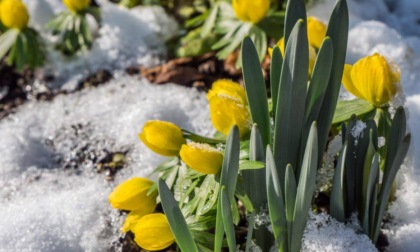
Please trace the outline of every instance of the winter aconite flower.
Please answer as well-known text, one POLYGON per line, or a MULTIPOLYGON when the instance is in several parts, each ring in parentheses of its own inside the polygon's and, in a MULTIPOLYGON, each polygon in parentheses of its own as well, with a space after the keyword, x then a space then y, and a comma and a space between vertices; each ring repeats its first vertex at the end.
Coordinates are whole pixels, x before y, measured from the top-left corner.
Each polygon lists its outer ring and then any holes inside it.
POLYGON ((180 128, 174 124, 169 122, 157 120, 152 120, 147 122, 146 122, 141 133, 140 132, 139 137, 144 144, 153 151, 161 155, 166 156, 177 156, 182 145, 186 143, 186 141, 180 128))
POLYGON ((24 3, 20 0, 4 0, 0 1, 0 13, 1 21, 4 26, 8 28, 16 28, 21 30, 27 27, 29 19, 29 15, 26 7, 24 3))
POLYGON ((400 81, 400 73, 398 67, 390 65, 384 57, 376 53, 375 54, 361 59, 352 66, 347 64, 345 66, 343 76, 343 85, 348 91, 357 97, 369 101, 373 106, 380 107, 387 103, 397 92, 397 85, 400 81))
POLYGON ((314 17, 311 16, 307 18, 308 41, 309 45, 310 45, 316 49, 319 49, 326 35, 327 28, 325 24, 323 23, 318 19, 314 17))
POLYGON ((232 4, 235 14, 239 20, 252 23, 255 24, 259 23, 267 14, 270 7, 270 1, 268 0, 232 0, 232 4))
POLYGON ((165 215, 160 213, 156 213, 150 214, 144 216, 138 220, 131 230, 134 234, 134 239, 137 244, 144 249, 151 251, 161 250, 171 245, 175 240, 174 236, 171 230, 167 219, 165 215))
POLYGON ((84 10, 89 7, 90 1, 91 0, 63 0, 64 5, 70 10, 73 12, 77 12, 76 13, 84 10))
POLYGON ((213 96, 209 99, 210 109, 210 115, 213 126, 219 131, 226 135, 228 135, 231 129, 234 125, 238 126, 241 137, 246 135, 250 130, 250 116, 248 110, 244 104, 242 104, 240 100, 234 97, 221 94, 213 96))
POLYGON ((221 152, 207 144, 195 143, 196 142, 192 142, 183 145, 180 152, 181 159, 192 169, 201 173, 208 174, 216 174, 220 172, 222 165, 223 160, 223 156, 221 152))
MULTIPOLYGON (((308 49, 309 51, 308 75, 311 76, 315 63, 317 55, 314 47, 310 45, 308 49)), ((283 57, 284 57, 285 53, 285 48, 284 37, 277 42, 277 46, 278 46, 283 57)), ((268 51, 271 57, 272 54, 272 48, 268 48, 268 51)))
POLYGON ((132 229, 139 219, 147 214, 151 214, 152 212, 145 213, 144 211, 140 210, 138 211, 131 211, 127 216, 124 222, 124 224, 122 228, 121 229, 122 232, 125 233, 132 230, 132 229))
POLYGON ((152 192, 149 196, 148 193, 149 189, 153 186, 153 182, 151 180, 144 178, 136 177, 128 180, 124 182, 117 186, 114 190, 109 196, 109 201, 112 207, 122 210, 137 211, 145 214, 153 212, 156 206, 157 191, 152 192))
POLYGON ((245 91, 239 84, 230 80, 224 79, 223 79, 215 81, 212 85, 212 87, 209 91, 207 96, 209 100, 214 96, 218 95, 219 94, 230 96, 239 99, 242 104, 248 104, 248 103, 245 91))

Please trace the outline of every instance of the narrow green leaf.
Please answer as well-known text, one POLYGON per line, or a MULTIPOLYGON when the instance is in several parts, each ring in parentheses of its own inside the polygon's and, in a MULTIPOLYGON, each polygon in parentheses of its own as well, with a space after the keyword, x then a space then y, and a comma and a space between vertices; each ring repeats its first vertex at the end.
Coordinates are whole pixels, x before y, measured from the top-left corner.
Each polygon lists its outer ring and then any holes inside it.
POLYGON ((12 47, 15 43, 19 33, 19 30, 17 29, 10 29, 5 32, 6 33, 1 34, 0 39, 0 59, 4 57, 6 54, 12 47))
POLYGON ((266 182, 267 190, 268 208, 271 222, 276 244, 279 251, 288 251, 288 238, 287 223, 286 214, 281 185, 278 178, 277 170, 273 155, 270 147, 268 144, 266 152, 266 182))
POLYGON ((216 20, 218 15, 219 10, 219 6, 218 4, 214 4, 210 11, 210 12, 207 18, 204 23, 201 33, 201 36, 204 38, 208 36, 213 29, 215 25, 216 20))
POLYGON ((295 205, 297 189, 296 181, 293 168, 290 164, 286 166, 285 187, 285 195, 286 215, 287 223, 289 252, 290 251, 290 247, 292 243, 293 230, 293 221, 294 221, 293 217, 295 209, 295 205))
POLYGON ((332 123, 335 124, 343 122, 349 120, 354 113, 358 117, 372 111, 375 107, 370 103, 364 100, 360 99, 354 99, 352 100, 344 100, 338 101, 334 115, 332 123))
POLYGON ((276 109, 278 97, 280 82, 281 71, 283 62, 283 58, 281 54, 281 52, 278 46, 276 44, 273 49, 271 57, 270 74, 270 81, 271 93, 272 101, 273 115, 276 115, 276 109))
POLYGON ((248 229, 247 234, 246 245, 245 252, 250 252, 250 250, 252 239, 255 222, 255 209, 250 215, 248 218, 248 229))
MULTIPOLYGON (((227 140, 225 154, 222 167, 221 174, 220 183, 220 187, 225 186, 227 193, 230 202, 234 203, 234 193, 235 193, 238 174, 239 164, 240 143, 239 136, 239 128, 235 125, 231 130, 227 140)), ((224 231, 222 216, 222 205, 219 194, 219 198, 217 206, 216 220, 215 243, 215 251, 221 251, 223 239, 224 231)))
POLYGON ((224 229, 226 233, 226 236, 230 252, 235 252, 236 250, 236 243, 235 232, 233 224, 233 220, 231 207, 231 203, 225 186, 222 186, 220 195, 221 197, 222 209, 221 207, 223 221, 224 229))
POLYGON ((318 144, 317 129, 315 121, 312 125, 307 142, 303 159, 301 173, 299 178, 297 190, 296 195, 296 200, 293 219, 293 226, 292 230, 293 235, 291 239, 291 251, 300 251, 304 231, 308 217, 308 213, 311 208, 312 197, 315 189, 318 155, 318 144))
POLYGON ((261 133, 263 145, 264 146, 271 143, 271 130, 265 83, 262 73, 261 67, 256 49, 251 39, 247 37, 243 40, 241 52, 242 57, 243 77, 253 122, 257 124, 261 133))
POLYGON ((159 193, 161 200, 162 206, 171 228, 173 234, 178 245, 182 251, 198 251, 197 247, 183 215, 179 207, 177 202, 166 184, 163 180, 159 180, 159 193))
POLYGON ((256 161, 244 160, 240 160, 239 166, 239 170, 252 170, 261 169, 265 167, 265 164, 262 162, 256 161))
POLYGON ((336 219, 341 222, 345 222, 345 193, 344 195, 345 189, 345 165, 347 150, 347 143, 345 143, 340 153, 337 164, 333 180, 333 183, 331 191, 330 202, 330 215, 336 219))
POLYGON ((259 57, 259 61, 262 62, 265 57, 267 53, 267 36, 264 30, 260 29, 257 25, 252 25, 248 31, 248 33, 250 37, 253 41, 259 57))
POLYGON ((184 137, 190 140, 197 142, 212 144, 225 143, 226 141, 227 140, 223 139, 210 138, 199 135, 193 132, 189 131, 185 129, 181 129, 184 137))
POLYGON ((301 133, 304 120, 305 105, 307 90, 308 70, 308 44, 306 27, 303 21, 299 20, 296 24, 285 50, 285 54, 280 81, 280 86, 277 105, 275 118, 274 137, 274 156, 278 171, 279 178, 281 185, 284 185, 285 169, 289 163, 296 169, 294 173, 299 174, 299 170, 298 163, 301 133))
MULTIPOLYGON (((266 173, 264 169, 257 170, 247 170, 242 171, 242 175, 246 191, 250 198, 255 210, 258 216, 261 212, 261 211, 267 208, 267 197, 266 188, 265 173, 266 173)), ((261 135, 258 128, 256 124, 254 124, 251 131, 250 141, 249 148, 249 160, 264 162, 265 160, 265 155, 264 153, 265 147, 263 144, 261 135)), ((265 227, 260 227, 254 231, 255 243, 264 251, 270 249, 274 241, 272 235, 269 230, 265 227)))
MULTIPOLYGON (((349 28, 348 11, 346 0, 338 0, 331 15, 326 35, 331 38, 333 45, 333 62, 329 81, 328 85, 321 108, 322 113, 320 113, 317 120, 318 126, 319 150, 323 150, 325 148, 327 141, 336 106, 341 85, 341 81, 343 72, 347 48, 348 28, 349 28)), ((321 164, 323 152, 318 152, 318 164, 321 164)))
MULTIPOLYGON (((377 183, 379 175, 379 154, 375 153, 369 164, 370 168, 368 175, 367 173, 368 178, 366 188, 366 194, 364 208, 364 212, 362 218, 362 226, 363 230, 367 235, 371 237, 371 230, 374 228, 369 224, 374 223, 370 218, 370 213, 371 209, 376 209, 376 204, 371 206, 372 199, 377 197, 377 194, 375 194, 375 187, 377 183)), ((366 161, 368 161, 371 155, 367 155, 366 161)), ((367 168, 365 165, 365 169, 367 168)))
POLYGON ((284 31, 285 45, 287 45, 289 38, 290 35, 295 25, 298 20, 303 20, 305 23, 307 19, 306 16, 306 8, 304 0, 288 0, 287 3, 285 19, 284 31))

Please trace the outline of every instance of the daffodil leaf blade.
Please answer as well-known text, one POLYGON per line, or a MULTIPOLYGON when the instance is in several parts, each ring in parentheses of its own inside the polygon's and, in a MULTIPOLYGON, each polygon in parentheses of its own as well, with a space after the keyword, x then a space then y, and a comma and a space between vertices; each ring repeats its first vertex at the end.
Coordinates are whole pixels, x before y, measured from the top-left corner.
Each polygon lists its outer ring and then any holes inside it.
POLYGON ((225 231, 229 249, 229 251, 236 251, 236 243, 235 232, 233 224, 233 216, 231 207, 231 203, 229 199, 230 198, 226 189, 225 186, 222 186, 221 191, 221 202, 222 206, 221 211, 222 212, 224 229, 225 231))
POLYGON ((309 55, 308 48, 308 42, 305 23, 300 19, 296 24, 285 50, 285 55, 281 73, 280 84, 276 109, 274 129, 274 156, 277 166, 280 183, 284 186, 285 168, 289 163, 297 170, 296 174, 299 174, 298 170, 300 167, 298 163, 300 143, 304 119, 306 96, 307 96, 308 64, 309 55))
POLYGON ((303 235, 308 217, 308 213, 311 208, 312 197, 315 190, 315 186, 318 160, 318 140, 316 123, 314 122, 311 127, 308 139, 306 144, 305 153, 303 159, 302 166, 298 182, 296 194, 296 199, 294 207, 293 224, 292 230, 291 245, 290 244, 291 251, 300 251, 302 242, 303 235))
POLYGON ((265 82, 263 77, 258 54, 252 41, 248 36, 243 41, 241 51, 242 58, 243 76, 246 92, 253 122, 257 124, 261 133, 264 146, 271 143, 271 132, 270 121, 267 98, 265 82))
POLYGON ((305 23, 307 19, 306 12, 306 6, 304 0, 288 0, 287 3, 286 9, 285 20, 284 31, 285 45, 287 45, 287 43, 294 27, 298 20, 303 20, 305 23))
POLYGON ((346 100, 341 100, 337 102, 337 104, 332 123, 337 124, 349 120, 353 114, 357 116, 360 116, 370 112, 374 110, 374 106, 370 103, 364 100, 360 99, 356 98, 358 99, 346 100))
MULTIPOLYGON (((319 149, 324 149, 325 145, 326 145, 332 122, 336 106, 341 85, 341 81, 344 68, 344 64, 346 55, 349 24, 349 20, 348 9, 346 0, 338 0, 335 5, 328 24, 326 36, 331 37, 333 48, 333 59, 331 72, 329 81, 320 111, 322 111, 317 118, 318 129, 319 149)), ((319 152, 318 162, 321 163, 322 159, 322 152, 319 152)))
POLYGON ((280 48, 276 45, 273 49, 271 57, 270 74, 270 83, 272 102, 272 106, 273 114, 275 117, 276 113, 276 109, 278 98, 279 89, 280 83, 281 71, 283 62, 283 58, 281 54, 280 48))
POLYGON ((182 251, 194 251, 198 252, 196 244, 180 208, 179 209, 178 204, 173 195, 166 184, 163 180, 159 180, 159 193, 161 200, 162 206, 169 223, 171 229, 174 235, 176 241, 178 245, 182 251))
POLYGON ((280 183, 274 158, 272 152, 271 148, 268 144, 266 152, 266 188, 267 192, 268 206, 269 214, 272 226, 275 242, 279 249, 279 251, 288 251, 288 238, 287 223, 285 207, 283 196, 282 188, 280 183))
POLYGON ((345 163, 347 151, 347 143, 345 143, 340 153, 337 164, 333 179, 332 190, 331 188, 330 205, 330 215, 336 219, 341 222, 345 222, 345 208, 344 204, 345 198, 344 194, 345 188, 345 163))
POLYGON ((371 237, 371 232, 373 227, 371 225, 372 222, 370 214, 371 209, 376 209, 376 204, 371 206, 372 199, 378 197, 375 193, 375 186, 377 183, 379 176, 379 154, 375 152, 372 158, 371 151, 374 151, 371 144, 371 148, 369 149, 369 153, 366 158, 365 166, 364 167, 365 171, 364 178, 367 177, 366 182, 364 193, 365 193, 364 210, 363 208, 362 225, 363 231, 371 237))

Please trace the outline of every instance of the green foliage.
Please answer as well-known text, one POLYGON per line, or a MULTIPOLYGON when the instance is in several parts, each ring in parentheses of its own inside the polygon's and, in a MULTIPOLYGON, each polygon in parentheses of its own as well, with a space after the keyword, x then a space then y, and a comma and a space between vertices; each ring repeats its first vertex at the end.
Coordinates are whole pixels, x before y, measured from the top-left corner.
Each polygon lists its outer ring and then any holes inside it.
POLYGON ((99 9, 91 7, 80 13, 74 13, 70 11, 66 11, 60 14, 46 25, 51 29, 54 36, 58 36, 59 40, 56 45, 56 48, 64 54, 69 56, 73 55, 79 51, 85 50, 89 50, 93 43, 94 38, 88 21, 88 15, 92 17, 96 21, 99 27, 100 19, 101 21, 99 9))
POLYGON ((27 27, 22 30, 14 29, 9 29, 4 33, 0 35, 0 58, 7 56, 7 63, 10 65, 14 65, 18 70, 22 70, 26 66, 30 68, 30 69, 34 69, 39 66, 43 65, 45 58, 45 46, 38 33, 32 28, 27 27))

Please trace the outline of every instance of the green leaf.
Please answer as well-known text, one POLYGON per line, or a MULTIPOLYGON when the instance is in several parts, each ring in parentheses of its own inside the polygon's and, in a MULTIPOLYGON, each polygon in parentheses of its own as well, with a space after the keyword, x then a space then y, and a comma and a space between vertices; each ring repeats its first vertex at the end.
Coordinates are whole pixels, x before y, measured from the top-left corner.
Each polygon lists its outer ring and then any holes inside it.
POLYGON ((271 92, 272 102, 273 114, 275 117, 276 113, 276 110, 278 98, 280 82, 281 71, 283 62, 283 58, 280 50, 279 48, 276 44, 273 49, 271 57, 270 74, 270 82, 271 92))
POLYGON ((226 141, 227 140, 223 139, 210 138, 202 136, 190 131, 183 129, 181 129, 184 137, 190 140, 197 142, 212 144, 225 143, 226 141))
POLYGON ((311 209, 311 203, 313 194, 315 189, 316 176, 317 168, 318 148, 318 144, 317 129, 315 121, 312 125, 307 142, 303 159, 301 173, 299 179, 296 196, 296 200, 293 219, 293 235, 291 239, 291 251, 300 251, 301 247, 301 243, 303 235, 307 220, 309 210, 311 209))
POLYGON ((274 135, 274 156, 278 171, 280 183, 284 186, 285 170, 287 164, 291 164, 296 169, 294 173, 299 174, 298 160, 302 127, 304 120, 305 104, 307 92, 308 64, 308 43, 305 23, 300 19, 296 24, 285 50, 285 55, 281 75, 279 92, 275 118, 274 135))
POLYGON ((371 223, 375 223, 370 219, 370 213, 371 209, 376 210, 376 204, 372 205, 371 204, 373 198, 377 198, 377 194, 375 192, 375 187, 378 181, 379 177, 379 154, 376 152, 370 162, 369 161, 370 155, 367 155, 365 168, 369 169, 369 172, 364 173, 368 176, 365 194, 366 194, 364 206, 364 210, 362 218, 362 227, 364 232, 371 238, 373 238, 372 235, 373 225, 372 227, 371 223))
POLYGON ((333 183, 331 191, 330 202, 330 215, 336 219, 341 222, 345 222, 345 193, 344 195, 345 189, 345 165, 347 150, 347 143, 345 143, 340 153, 337 164, 333 180, 333 183))
POLYGON ((262 62, 265 57, 267 53, 267 36, 265 32, 257 26, 256 25, 252 25, 249 30, 248 32, 249 36, 253 41, 259 57, 259 61, 262 62))
POLYGON ((261 133, 263 145, 264 146, 271 143, 271 132, 269 115, 265 82, 262 73, 261 67, 256 49, 251 39, 247 37, 243 40, 241 53, 242 57, 243 77, 249 105, 253 122, 257 124, 261 133))
MULTIPOLYGON (((348 10, 346 0, 338 0, 334 8, 331 16, 329 22, 326 35, 331 38, 333 45, 333 62, 329 81, 321 108, 322 113, 320 113, 317 120, 318 127, 319 149, 322 150, 325 148, 329 134, 336 106, 341 85, 341 81, 343 72, 345 59, 347 48, 348 29, 349 25, 348 14, 348 10)), ((318 164, 321 164, 323 152, 319 152, 318 164)))
POLYGON ((375 243, 378 238, 381 224, 384 213, 388 204, 388 201, 394 180, 400 167, 404 160, 409 148, 411 140, 411 135, 406 133, 406 119, 405 112, 403 107, 399 107, 396 112, 392 123, 389 136, 385 167, 384 171, 383 178, 378 200, 378 204, 376 217, 374 229, 374 235, 373 240, 375 243))
POLYGON ((224 228, 229 248, 229 251, 234 252, 236 251, 236 243, 235 232, 233 224, 233 220, 231 207, 231 203, 229 199, 230 198, 225 187, 226 186, 222 186, 221 191, 221 197, 222 209, 221 207, 224 228))
POLYGON ((260 22, 257 24, 262 30, 266 32, 267 36, 276 40, 279 40, 282 36, 283 38, 283 29, 279 29, 284 26, 284 22, 285 12, 281 11, 282 12, 276 12, 272 14, 270 14, 260 22))
POLYGON ((250 252, 250 250, 252 239, 255 222, 255 209, 250 215, 248 218, 248 230, 247 234, 246 245, 245 252, 250 252))
POLYGON ((297 189, 296 181, 293 168, 290 164, 286 166, 285 187, 285 194, 286 216, 287 222, 288 236, 288 240, 289 250, 292 243, 293 230, 293 225, 294 217, 293 217, 295 209, 295 205, 297 189))
POLYGON ((249 32, 251 27, 249 23, 239 23, 239 27, 238 29, 234 31, 234 33, 230 39, 228 45, 226 46, 218 52, 217 52, 216 56, 220 59, 225 59, 231 53, 239 47, 241 43, 245 36, 247 36, 249 32))
POLYGON ((159 180, 159 193, 161 200, 162 206, 171 228, 173 234, 178 245, 182 251, 198 251, 197 247, 183 215, 179 207, 177 202, 166 184, 163 180, 159 180))
POLYGON ((364 100, 360 99, 354 99, 352 100, 344 100, 338 101, 336 109, 334 115, 332 123, 335 124, 343 122, 349 120, 353 114, 354 114, 359 117, 360 116, 370 112, 374 110, 374 106, 368 102, 364 100))
POLYGON ((208 36, 213 29, 215 25, 216 20, 218 15, 219 10, 219 6, 218 4, 214 4, 209 13, 208 16, 205 21, 201 32, 201 36, 204 38, 208 36))
POLYGON ((285 207, 283 198, 283 194, 281 185, 278 178, 277 170, 273 155, 270 147, 268 144, 266 152, 266 180, 267 192, 268 206, 270 218, 275 239, 279 251, 288 251, 288 238, 287 223, 285 207))
POLYGON ((19 30, 17 29, 9 29, 3 34, 1 34, 0 39, 0 59, 4 57, 6 54, 12 47, 16 42, 19 32, 19 30))
MULTIPOLYGON (((227 192, 228 198, 232 203, 236 204, 234 197, 234 193, 235 193, 238 174, 239 164, 239 154, 240 150, 239 131, 238 127, 235 125, 231 130, 226 143, 226 149, 221 172, 220 187, 225 186, 227 192)), ((220 251, 222 246, 224 230, 222 216, 222 204, 219 196, 219 202, 217 206, 216 222, 215 241, 215 251, 220 251)))
POLYGON ((295 25, 298 21, 299 20, 303 20, 305 23, 307 19, 306 13, 306 9, 305 2, 302 0, 289 0, 287 1, 286 14, 285 20, 284 31, 285 45, 287 45, 288 41, 293 29, 294 29, 295 25))
POLYGON ((239 170, 252 170, 261 169, 265 167, 265 164, 263 162, 257 161, 244 160, 240 160, 239 165, 239 170))

